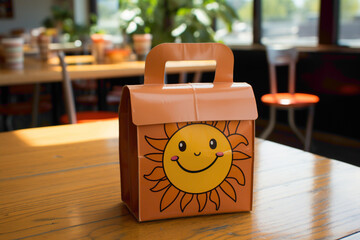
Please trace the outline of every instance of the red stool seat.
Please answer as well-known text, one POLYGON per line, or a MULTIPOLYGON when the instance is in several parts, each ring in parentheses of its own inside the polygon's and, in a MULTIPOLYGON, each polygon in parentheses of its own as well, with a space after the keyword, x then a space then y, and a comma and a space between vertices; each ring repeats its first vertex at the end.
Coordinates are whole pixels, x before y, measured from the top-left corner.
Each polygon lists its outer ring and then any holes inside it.
MULTIPOLYGON (((99 111, 87 111, 83 112, 80 112, 76 113, 77 123, 95 122, 97 121, 118 119, 118 113, 113 112, 99 111)), ((63 124, 68 124, 69 122, 68 117, 67 115, 63 115, 60 119, 60 122, 63 124)))
POLYGON ((278 107, 292 107, 296 108, 307 107, 311 105, 315 104, 319 102, 319 97, 315 95, 302 93, 296 93, 292 94, 288 93, 278 93, 274 94, 267 94, 262 96, 261 99, 262 102, 268 105, 272 105, 278 107))

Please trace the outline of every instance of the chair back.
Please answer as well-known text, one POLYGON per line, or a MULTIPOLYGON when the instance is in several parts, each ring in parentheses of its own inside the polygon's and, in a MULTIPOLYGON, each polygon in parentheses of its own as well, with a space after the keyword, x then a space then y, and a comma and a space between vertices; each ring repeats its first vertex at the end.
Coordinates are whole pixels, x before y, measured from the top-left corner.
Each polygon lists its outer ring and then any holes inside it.
POLYGON ((296 64, 298 57, 298 52, 295 47, 290 47, 274 45, 275 46, 267 46, 266 49, 267 57, 269 65, 270 83, 270 91, 273 95, 277 93, 277 87, 276 66, 289 66, 288 75, 288 92, 294 95, 295 91, 295 80, 296 68, 296 64))
POLYGON ((65 55, 63 51, 58 51, 58 56, 62 70, 62 86, 65 104, 65 106, 69 121, 70 124, 75 124, 77 121, 76 117, 76 113, 75 102, 73 92, 71 80, 69 74, 67 70, 67 65, 65 61, 65 55))

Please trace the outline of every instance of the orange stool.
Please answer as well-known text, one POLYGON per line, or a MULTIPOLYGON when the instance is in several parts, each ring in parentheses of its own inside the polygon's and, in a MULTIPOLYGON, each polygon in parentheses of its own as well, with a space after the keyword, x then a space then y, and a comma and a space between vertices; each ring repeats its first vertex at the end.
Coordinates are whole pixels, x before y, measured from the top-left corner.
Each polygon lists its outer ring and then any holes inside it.
POLYGON ((60 119, 61 123, 72 123, 70 124, 89 122, 105 120, 110 119, 118 119, 118 114, 114 112, 96 111, 92 111, 80 112, 76 113, 73 93, 71 81, 67 69, 67 65, 65 61, 64 53, 59 50, 58 55, 62 69, 63 82, 63 87, 65 102, 67 113, 67 115, 62 116, 60 119))
POLYGON ((319 97, 315 95, 303 93, 295 93, 295 82, 296 62, 298 57, 298 53, 296 49, 291 47, 275 46, 267 46, 267 58, 269 63, 270 81, 270 89, 271 93, 262 96, 261 101, 265 104, 270 106, 270 118, 268 126, 260 136, 262 138, 266 139, 274 129, 276 120, 276 109, 283 109, 288 110, 288 119, 290 127, 296 135, 304 144, 304 150, 308 151, 310 150, 311 138, 315 108, 315 106, 319 101, 319 97), (277 93, 276 66, 282 66, 284 65, 289 66, 288 91, 287 93, 277 93), (294 110, 301 109, 304 108, 309 108, 305 137, 297 128, 295 123, 294 110))

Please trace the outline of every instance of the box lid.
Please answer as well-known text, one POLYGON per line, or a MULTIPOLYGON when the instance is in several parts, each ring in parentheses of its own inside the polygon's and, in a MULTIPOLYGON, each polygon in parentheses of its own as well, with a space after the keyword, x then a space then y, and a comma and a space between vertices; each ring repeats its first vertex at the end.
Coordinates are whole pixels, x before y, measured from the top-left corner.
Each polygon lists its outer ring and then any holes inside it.
POLYGON ((245 83, 233 83, 233 71, 234 59, 232 51, 225 45, 217 43, 188 43, 184 44, 169 43, 165 44, 160 44, 151 50, 146 59, 144 85, 138 85, 128 86, 124 88, 122 99, 122 106, 130 104, 123 100, 130 98, 132 120, 135 125, 147 125, 179 122, 200 121, 243 120, 253 120, 257 118, 257 109, 253 91, 250 85, 245 83), (216 60, 216 65, 214 83, 167 84, 164 84, 165 66, 167 61, 182 61, 185 60, 216 60))
POLYGON ((132 117, 134 125, 146 125, 179 122, 204 121, 239 120, 255 120, 257 117, 257 111, 256 104, 252 88, 248 83, 192 83, 190 84, 149 85, 141 85, 127 86, 130 91, 131 107, 132 117))

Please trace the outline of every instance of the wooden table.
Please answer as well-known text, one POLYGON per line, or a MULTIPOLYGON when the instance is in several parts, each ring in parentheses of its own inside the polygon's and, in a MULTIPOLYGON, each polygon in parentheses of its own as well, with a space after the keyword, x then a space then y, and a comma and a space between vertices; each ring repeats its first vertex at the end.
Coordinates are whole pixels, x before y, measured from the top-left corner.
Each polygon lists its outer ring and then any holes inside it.
MULTIPOLYGON (((37 84, 35 88, 40 89, 40 84, 45 83, 58 83, 62 81, 61 67, 58 64, 58 58, 49 59, 49 62, 43 62, 39 59, 35 57, 25 57, 24 62, 24 69, 20 70, 9 70, 0 68, 0 85, 3 95, 0 104, 8 102, 8 86, 22 84, 37 84)), ((92 56, 86 55, 84 56, 67 56, 65 61, 72 64, 83 63, 80 65, 70 65, 67 67, 71 80, 83 79, 87 80, 92 79, 102 79, 140 76, 144 75, 145 61, 137 61, 123 62, 115 64, 91 64, 95 61, 92 56), (90 64, 82 64, 85 62, 90 64)), ((167 73, 180 73, 180 81, 184 83, 186 72, 195 72, 195 81, 199 81, 202 72, 210 71, 214 71, 216 66, 216 61, 182 61, 178 62, 168 62, 166 69, 167 73)), ((61 95, 59 95, 59 86, 52 84, 53 123, 57 123, 60 114, 59 99, 61 99, 61 95)), ((103 81, 98 84, 98 96, 99 102, 97 107, 101 110, 106 110, 106 99, 105 101, 106 92, 103 81)), ((37 120, 33 120, 32 126, 36 125, 37 120)), ((39 90, 36 95, 35 91, 33 96, 39 96, 39 90)), ((36 114, 33 114, 33 119, 37 119, 36 114)), ((6 129, 6 124, 3 128, 6 129)))
POLYGON ((354 239, 360 239, 360 168, 306 152, 267 141, 257 139, 256 144, 254 199, 254 208, 252 212, 237 213, 138 223, 121 201, 118 156, 118 131, 117 120, 93 123, 40 128, 0 133, 0 239, 162 239, 295 239, 335 239, 353 234, 354 239))
MULTIPOLYGON (((42 62, 38 59, 33 57, 25 57, 23 70, 14 70, 0 69, 0 86, 6 86, 20 84, 45 83, 54 82, 59 82, 62 80, 61 71, 61 67, 55 65, 56 61, 52 60, 48 62, 42 62)), ((97 64, 75 65, 69 65, 68 69, 71 79, 79 79, 110 78, 123 77, 142 76, 144 73, 145 65, 145 61, 134 61, 132 62, 123 62, 115 64, 97 64)), ((167 73, 174 73, 206 71, 214 71, 216 65, 215 61, 182 61, 180 62, 169 62, 167 65, 167 73)), ((85 57, 83 56, 78 60, 70 56, 66 58, 71 62, 74 63, 80 60, 85 57)), ((85 56, 88 60, 90 56, 85 56)))
MULTIPOLYGON (((73 42, 57 43, 50 43, 49 46, 48 45, 50 51, 57 51, 61 50, 67 52, 72 52, 76 53, 81 52, 84 50, 85 50, 83 46, 81 41, 78 40, 73 42)), ((30 56, 34 56, 39 55, 39 48, 37 47, 32 46, 29 44, 24 44, 23 51, 24 51, 24 55, 30 56)))

